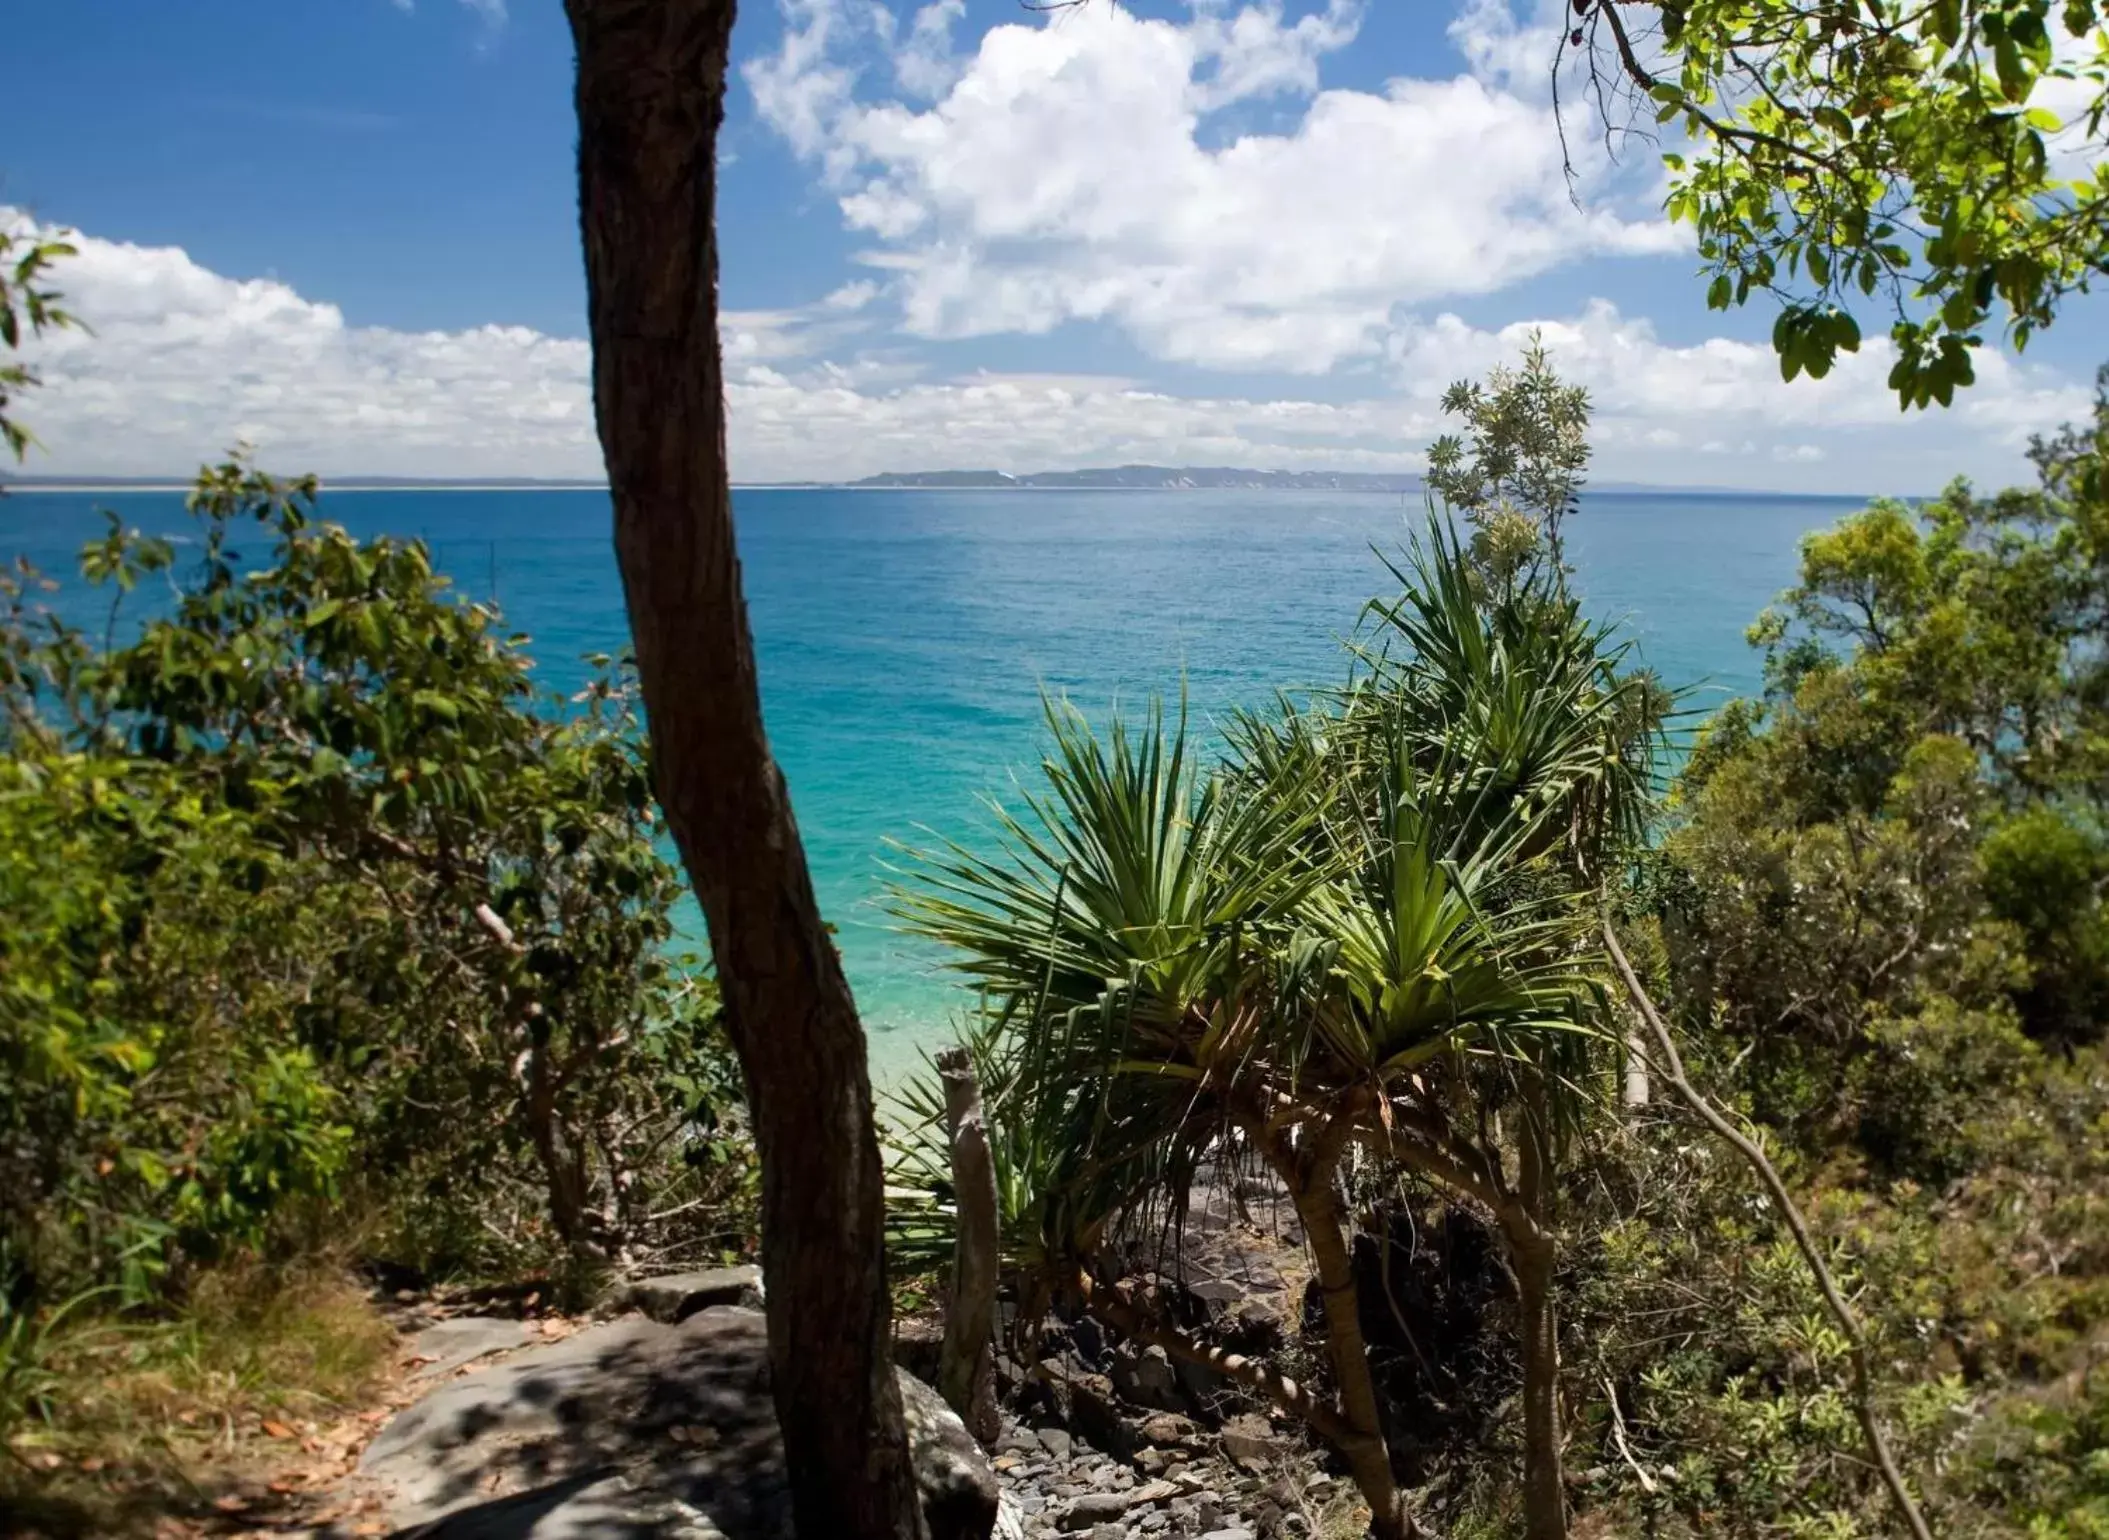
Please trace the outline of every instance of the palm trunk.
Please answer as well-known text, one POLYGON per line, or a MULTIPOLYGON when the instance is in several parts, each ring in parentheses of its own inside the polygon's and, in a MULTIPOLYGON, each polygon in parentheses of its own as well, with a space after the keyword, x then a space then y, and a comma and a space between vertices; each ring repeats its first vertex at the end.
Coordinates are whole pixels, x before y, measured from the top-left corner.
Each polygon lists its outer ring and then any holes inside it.
POLYGON ((1391 1465, 1359 1314, 1359 1297, 1339 1206, 1332 1187, 1331 1168, 1307 1183, 1291 1182, 1292 1197, 1312 1252, 1326 1318, 1329 1355, 1351 1436, 1343 1442, 1342 1452, 1372 1513, 1371 1534, 1378 1540, 1404 1540, 1418 1531, 1405 1507, 1391 1465))
POLYGON ((862 1030, 835 951, 821 922, 788 797, 766 740, 732 531, 716 289, 715 160, 734 0, 566 0, 577 49, 580 190, 597 417, 614 503, 617 548, 650 731, 659 797, 706 918, 731 1037, 741 1059, 763 1175, 762 1230, 773 1395, 784 1439, 797 1529, 808 1540, 904 1540, 924 1533, 890 1354, 890 1313, 883 1254, 883 1188, 862 1030))
POLYGON ((1362 1108, 1351 1099, 1302 1150, 1290 1150, 1255 1115, 1241 1118, 1247 1134, 1288 1189, 1312 1255, 1326 1320, 1326 1342, 1345 1424, 1333 1437, 1371 1511, 1370 1533, 1377 1540, 1412 1540, 1421 1532, 1406 1507, 1392 1470, 1359 1312, 1359 1297, 1341 1207, 1334 1184, 1341 1154, 1352 1134, 1362 1108))
POLYGON ((1566 1533, 1558 1388, 1559 1369, 1556 1310, 1553 1297, 1554 1247, 1549 1236, 1511 1249, 1519 1290, 1520 1347, 1523 1365, 1524 1478, 1525 1530, 1528 1540, 1564 1540, 1566 1533))
POLYGON ((1501 1215, 1518 1286, 1520 1355, 1523 1369, 1524 1474, 1525 1531, 1527 1540, 1564 1540, 1567 1534, 1560 1420, 1557 1320, 1553 1289, 1557 1247, 1550 1221, 1553 1195, 1553 1167, 1550 1114, 1542 1082, 1534 1079, 1527 1082, 1519 1134, 1519 1200, 1501 1215))

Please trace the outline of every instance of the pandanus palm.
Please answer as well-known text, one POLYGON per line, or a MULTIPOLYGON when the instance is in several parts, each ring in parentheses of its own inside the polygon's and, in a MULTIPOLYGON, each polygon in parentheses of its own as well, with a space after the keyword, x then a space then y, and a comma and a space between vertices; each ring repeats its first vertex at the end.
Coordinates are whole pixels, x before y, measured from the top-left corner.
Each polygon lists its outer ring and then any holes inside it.
MULTIPOLYGON (((1339 1445, 1385 1538, 1413 1531, 1391 1470, 1360 1327, 1340 1175, 1351 1158, 1402 1164, 1493 1212, 1525 1291, 1527 1408, 1552 1409, 1549 1188, 1553 1149, 1588 1076, 1596 1010, 1590 902, 1567 857, 1578 827, 1615 803, 1618 754, 1608 754, 1611 670, 1574 667, 1577 647, 1601 658, 1601 633, 1571 628, 1551 647, 1528 629, 1506 637, 1476 596, 1457 604, 1468 576, 1455 542, 1437 531, 1407 573, 1408 601, 1382 611, 1409 645, 1372 651, 1369 676, 1331 701, 1236 720, 1227 757, 1202 769, 1183 721, 1094 736, 1072 711, 1050 706, 1046 788, 1001 818, 995 854, 953 846, 922 859, 922 880, 899 898, 910 926, 947 943, 1012 1040, 1016 1106, 1057 1130, 1035 1211, 1035 1253, 1091 1295, 1090 1260, 1117 1228, 1179 1205, 1209 1159, 1261 1159, 1289 1192, 1306 1232, 1325 1311, 1334 1400, 1244 1365, 1245 1376, 1339 1445)), ((1137 1325, 1133 1303, 1098 1289, 1094 1307, 1137 1325)), ((1552 1422, 1551 1490, 1558 1523, 1557 1422, 1552 1422)))

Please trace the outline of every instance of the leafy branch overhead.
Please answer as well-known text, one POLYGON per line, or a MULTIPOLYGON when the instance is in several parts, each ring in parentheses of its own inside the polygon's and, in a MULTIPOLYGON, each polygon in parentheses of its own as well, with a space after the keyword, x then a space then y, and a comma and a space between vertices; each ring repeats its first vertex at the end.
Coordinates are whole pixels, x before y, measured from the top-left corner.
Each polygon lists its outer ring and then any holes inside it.
POLYGON ((1860 309, 1886 311, 1897 356, 1888 382, 1905 408, 1947 403, 1974 379, 1973 351, 2000 338, 2020 349, 2109 267, 2109 164, 2101 132, 2109 100, 2109 37, 2100 0, 1576 0, 1568 45, 1585 53, 1589 93, 1606 127, 1649 117, 1676 141, 1662 157, 1671 174, 1668 213, 1694 229, 1715 310, 1767 296, 1780 306, 1773 337, 1784 378, 1820 377, 1861 343, 1860 309))
POLYGON ((57 292, 43 286, 48 268, 59 259, 75 254, 75 248, 62 237, 37 230, 23 231, 0 228, 0 343, 12 357, 0 365, 0 438, 18 461, 34 441, 34 436, 11 415, 11 397, 40 383, 38 375, 18 357, 23 341, 53 329, 79 326, 78 319, 60 306, 57 292))

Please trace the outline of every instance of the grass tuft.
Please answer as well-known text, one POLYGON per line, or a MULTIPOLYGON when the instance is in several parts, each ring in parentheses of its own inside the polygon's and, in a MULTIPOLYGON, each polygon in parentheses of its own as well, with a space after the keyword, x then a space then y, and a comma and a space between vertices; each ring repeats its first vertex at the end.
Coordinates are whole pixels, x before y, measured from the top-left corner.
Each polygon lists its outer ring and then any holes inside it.
POLYGON ((371 1402, 387 1380, 399 1339, 362 1287, 339 1271, 311 1266, 289 1271, 251 1264, 204 1273, 172 1314, 156 1318, 126 1317, 87 1297, 40 1320, 0 1322, 0 1504, 0 1535, 115 1535, 153 1532, 160 1516, 225 1508, 230 1493, 297 1458, 323 1424, 371 1402))

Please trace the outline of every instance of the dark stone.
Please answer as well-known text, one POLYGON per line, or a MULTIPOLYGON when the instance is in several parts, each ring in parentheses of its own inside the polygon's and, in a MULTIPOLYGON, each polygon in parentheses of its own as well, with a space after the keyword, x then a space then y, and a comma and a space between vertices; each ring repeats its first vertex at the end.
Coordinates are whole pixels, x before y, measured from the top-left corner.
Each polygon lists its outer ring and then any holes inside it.
POLYGON ((1122 1459, 1130 1457, 1133 1451, 1127 1426, 1116 1405, 1114 1389, 1109 1379, 1098 1375, 1082 1375, 1069 1380, 1069 1422, 1073 1431, 1096 1449, 1122 1459))
POLYGON ((944 1334, 942 1323, 935 1320, 910 1318, 896 1320, 894 1331, 893 1359, 897 1367, 926 1382, 934 1384, 938 1377, 944 1334))
POLYGON ((762 1275, 759 1266, 746 1265, 633 1280, 617 1292, 620 1307, 637 1310, 656 1321, 676 1325, 707 1307, 735 1305, 758 1310, 762 1304, 762 1275))
POLYGON ((1108 1345, 1103 1327, 1093 1317, 1083 1316, 1070 1329, 1071 1344, 1079 1359, 1094 1370, 1102 1370, 1108 1345))

